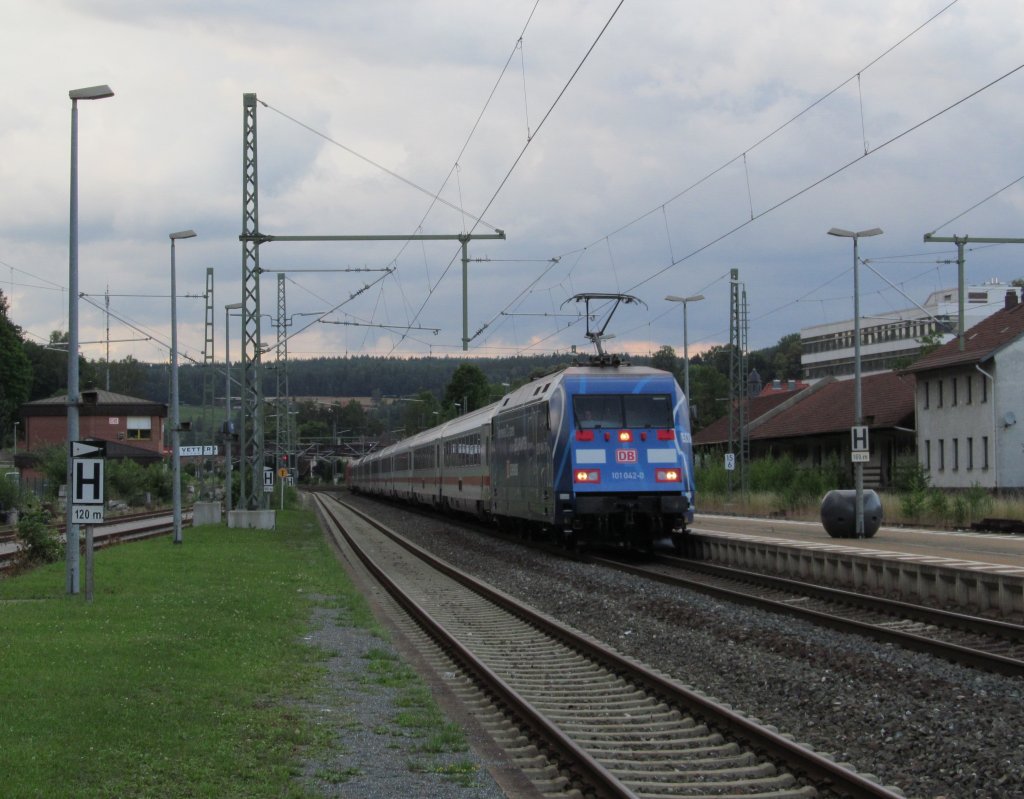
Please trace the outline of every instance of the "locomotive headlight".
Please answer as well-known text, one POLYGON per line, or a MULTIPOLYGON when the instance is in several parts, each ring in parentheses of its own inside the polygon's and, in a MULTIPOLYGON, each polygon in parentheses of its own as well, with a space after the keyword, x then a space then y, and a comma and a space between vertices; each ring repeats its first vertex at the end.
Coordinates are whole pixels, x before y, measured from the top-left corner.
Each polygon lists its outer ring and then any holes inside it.
POLYGON ((681 482, 681 473, 679 469, 673 468, 660 468, 655 470, 655 478, 656 482, 681 482))
POLYGON ((628 442, 632 441, 632 435, 631 431, 627 430, 620 430, 618 434, 618 440, 621 442, 628 442))
POLYGON ((585 483, 592 484, 600 482, 600 470, 596 469, 577 469, 574 473, 574 481, 577 483, 585 483))

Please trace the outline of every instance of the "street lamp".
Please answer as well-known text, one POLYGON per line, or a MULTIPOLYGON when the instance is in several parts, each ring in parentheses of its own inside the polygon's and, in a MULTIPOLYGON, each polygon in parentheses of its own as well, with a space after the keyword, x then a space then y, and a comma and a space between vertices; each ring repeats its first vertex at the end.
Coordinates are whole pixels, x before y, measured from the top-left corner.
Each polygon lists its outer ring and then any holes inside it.
MULTIPOLYGON (((79 100, 105 99, 114 95, 113 91, 106 84, 68 91, 72 104, 71 129, 69 253, 69 317, 67 384, 67 430, 68 446, 79 438, 79 425, 78 302, 78 137, 77 104, 79 100)), ((69 594, 79 593, 79 526, 73 523, 73 503, 68 495, 66 505, 66 589, 69 594)), ((73 484, 73 459, 68 455, 66 473, 66 485, 69 493, 73 484)))
POLYGON ((197 235, 194 230, 190 229, 169 234, 171 245, 171 369, 171 422, 172 444, 173 480, 172 488, 173 506, 174 544, 182 544, 181 491, 180 434, 177 332, 176 297, 175 240, 191 238, 197 235))
POLYGON ((664 300, 681 303, 683 308, 683 331, 684 353, 684 391, 688 408, 693 404, 690 395, 689 372, 688 344, 687 329, 687 303, 699 301, 705 299, 704 295, 699 294, 685 297, 681 297, 673 295, 666 296, 664 300))
MULTIPOLYGON (((859 238, 881 235, 883 232, 879 227, 856 232, 832 227, 827 233, 832 236, 853 238, 854 306, 854 379, 855 383, 854 424, 858 426, 862 424, 861 356, 861 341, 859 295, 859 271, 858 242, 859 238)), ((855 508, 855 530, 857 538, 863 538, 865 534, 864 521, 863 488, 863 462, 858 461, 854 464, 856 493, 855 508)))

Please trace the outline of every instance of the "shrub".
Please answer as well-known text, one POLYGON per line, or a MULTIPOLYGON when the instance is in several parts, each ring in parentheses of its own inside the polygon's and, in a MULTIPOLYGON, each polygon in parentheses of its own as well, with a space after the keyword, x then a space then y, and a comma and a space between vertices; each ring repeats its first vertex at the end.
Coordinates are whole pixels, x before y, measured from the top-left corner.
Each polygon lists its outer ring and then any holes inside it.
POLYGON ((959 494, 954 497, 952 504, 952 514, 953 526, 956 528, 962 528, 966 526, 969 516, 969 508, 965 496, 959 494))
POLYGON ((949 514, 949 501, 947 495, 941 490, 932 488, 927 493, 927 507, 934 523, 938 525, 944 525, 949 514))
POLYGON ((922 490, 913 490, 904 492, 899 494, 899 500, 901 512, 908 521, 917 522, 922 514, 928 499, 928 495, 926 491, 922 490))
POLYGON ((18 522, 19 551, 19 560, 22 564, 51 563, 60 559, 63 554, 63 545, 57 531, 50 526, 47 514, 38 507, 25 509, 18 522))
POLYGON ((973 521, 981 518, 987 515, 993 504, 992 498, 987 489, 983 488, 979 483, 975 482, 964 492, 964 500, 967 507, 968 521, 973 521))
POLYGON ((695 467, 695 477, 696 489, 697 493, 722 494, 727 493, 729 476, 720 457, 709 456, 700 464, 695 467))
POLYGON ((930 479, 927 471, 918 460, 916 454, 905 454, 897 457, 894 464, 893 473, 893 488, 899 493, 922 492, 929 487, 930 479))

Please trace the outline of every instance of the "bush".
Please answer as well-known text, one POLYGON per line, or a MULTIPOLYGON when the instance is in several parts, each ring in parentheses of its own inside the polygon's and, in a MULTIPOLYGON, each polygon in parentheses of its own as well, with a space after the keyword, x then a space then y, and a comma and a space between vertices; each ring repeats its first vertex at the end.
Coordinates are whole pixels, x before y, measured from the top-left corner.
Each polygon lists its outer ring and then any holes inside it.
POLYGON ((916 454, 905 454, 897 457, 894 464, 893 473, 893 489, 900 493, 923 492, 929 487, 930 479, 927 471, 918 460, 916 454))
POLYGON ((704 493, 720 495, 727 493, 729 476, 721 457, 709 456, 703 460, 703 463, 695 464, 695 481, 697 494, 704 493))
POLYGON ((21 491, 18 482, 12 480, 0 478, 0 512, 19 508, 21 500, 21 491))
POLYGON ((927 503, 928 495, 925 490, 912 490, 899 494, 899 499, 901 512, 909 521, 916 522, 918 521, 927 503))
MULTIPOLYGON (((818 467, 802 468, 788 455, 777 458, 761 458, 753 460, 749 463, 748 484, 751 492, 771 495, 776 509, 795 510, 805 506, 816 504, 829 490, 852 487, 849 470, 837 455, 826 458, 818 467)), ((712 456, 696 469, 696 482, 698 495, 702 494, 718 496, 723 495, 728 491, 729 473, 725 470, 723 460, 712 456)), ((739 490, 740 474, 733 473, 733 490, 739 490)))
POLYGON ((18 523, 19 551, 19 560, 22 565, 54 562, 62 557, 64 549, 58 532, 50 526, 50 521, 46 513, 38 508, 30 508, 23 511, 18 523))
POLYGON ((959 494, 953 498, 952 509, 952 514, 953 526, 956 528, 965 528, 969 517, 969 509, 965 496, 959 494))
POLYGON ((927 493, 927 503, 928 511, 931 516, 934 523, 938 525, 944 525, 949 514, 949 501, 947 495, 941 490, 932 488, 927 493))
POLYGON ((993 504, 992 498, 987 489, 983 488, 979 483, 975 482, 964 494, 964 499, 967 505, 968 521, 978 520, 988 514, 993 504))

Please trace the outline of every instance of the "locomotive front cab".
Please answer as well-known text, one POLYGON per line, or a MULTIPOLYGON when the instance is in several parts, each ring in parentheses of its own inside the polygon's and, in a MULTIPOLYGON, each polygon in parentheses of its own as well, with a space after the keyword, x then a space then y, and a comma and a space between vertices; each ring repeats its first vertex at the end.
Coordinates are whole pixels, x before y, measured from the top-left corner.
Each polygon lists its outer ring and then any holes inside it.
POLYGON ((563 520, 565 535, 579 543, 591 543, 643 549, 677 546, 693 516, 692 460, 688 420, 681 392, 671 375, 654 372, 644 380, 591 380, 571 393, 571 430, 567 447, 571 454, 570 487, 571 502, 563 504, 566 510, 563 520))

